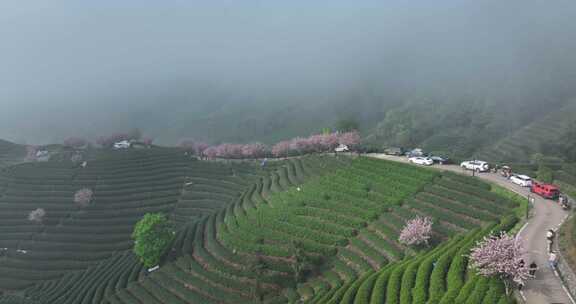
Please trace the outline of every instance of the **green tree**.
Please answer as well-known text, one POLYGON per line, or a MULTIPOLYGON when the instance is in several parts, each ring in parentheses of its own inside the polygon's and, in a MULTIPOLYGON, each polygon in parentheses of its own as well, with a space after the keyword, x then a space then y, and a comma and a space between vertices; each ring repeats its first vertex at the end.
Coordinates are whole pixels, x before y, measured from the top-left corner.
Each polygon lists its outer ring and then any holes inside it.
POLYGON ((157 265, 163 255, 169 247, 175 236, 174 226, 164 214, 158 213, 148 213, 136 224, 132 236, 135 243, 134 248, 134 252, 139 258, 142 263, 147 267, 151 267, 157 265))
POLYGON ((359 129, 359 124, 356 120, 352 119, 342 119, 338 121, 337 121, 335 125, 336 130, 342 132, 347 132, 354 131, 359 129))

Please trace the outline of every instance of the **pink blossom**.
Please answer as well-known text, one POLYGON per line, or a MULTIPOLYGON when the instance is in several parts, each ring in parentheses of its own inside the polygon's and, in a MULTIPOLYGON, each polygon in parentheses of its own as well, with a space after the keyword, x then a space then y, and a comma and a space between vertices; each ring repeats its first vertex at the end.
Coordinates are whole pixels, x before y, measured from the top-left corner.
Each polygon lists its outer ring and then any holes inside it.
POLYGON ((361 138, 358 132, 354 131, 350 132, 342 133, 339 136, 339 144, 341 144, 345 145, 349 147, 354 146, 359 144, 361 140, 361 138))
POLYGON ((493 235, 487 236, 482 240, 477 243, 476 247, 472 249, 470 255, 471 267, 477 270, 481 275, 488 276, 498 275, 505 279, 509 279, 520 284, 529 278, 529 270, 526 263, 522 263, 523 250, 522 245, 519 241, 516 241, 514 237, 503 232, 498 235, 493 235))
POLYGON ((204 155, 209 158, 211 159, 215 158, 218 154, 216 147, 212 146, 213 147, 209 147, 205 150, 204 151, 204 155))
POLYGON ((46 214, 45 210, 42 208, 37 208, 29 213, 28 218, 28 220, 33 222, 40 223, 42 222, 44 217, 46 214))
POLYGON ((82 207, 87 207, 90 203, 92 199, 93 193, 92 189, 84 188, 75 192, 74 197, 74 202, 81 206, 82 207))
POLYGON ((28 161, 35 161, 37 158, 37 156, 36 156, 39 149, 39 147, 34 145, 30 145, 26 146, 26 158, 24 158, 28 161))
POLYGON ((400 234, 399 239, 400 242, 407 245, 418 245, 423 243, 427 243, 431 236, 433 221, 428 217, 422 217, 418 216, 415 218, 407 221, 403 229, 400 234))
POLYGON ((193 145, 193 149, 197 156, 202 156, 204 152, 209 146, 207 143, 202 142, 198 142, 193 145))
POLYGON ((288 141, 283 141, 279 142, 272 147, 272 154, 277 157, 280 157, 287 156, 290 150, 290 142, 288 141))
POLYGON ((150 137, 143 137, 141 140, 143 144, 148 145, 146 146, 150 146, 153 143, 154 139, 150 137))
POLYGON ((339 143, 339 137, 338 133, 332 133, 330 134, 326 134, 322 135, 321 142, 322 147, 324 151, 330 151, 334 149, 339 143))
POLYGON ((242 146, 242 155, 243 157, 252 158, 259 158, 265 156, 267 149, 267 148, 264 144, 260 143, 255 143, 251 144, 247 144, 242 146))

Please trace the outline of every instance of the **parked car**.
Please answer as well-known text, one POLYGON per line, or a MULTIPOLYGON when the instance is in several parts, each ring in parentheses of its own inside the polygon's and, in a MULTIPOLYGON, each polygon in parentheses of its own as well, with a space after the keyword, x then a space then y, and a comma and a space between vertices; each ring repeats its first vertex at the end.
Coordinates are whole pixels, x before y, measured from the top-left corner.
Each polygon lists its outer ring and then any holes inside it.
POLYGON ((432 156, 428 157, 435 163, 440 164, 446 164, 450 163, 450 160, 447 158, 439 156, 432 156))
POLYGON ((388 155, 399 156, 403 155, 404 154, 404 150, 402 148, 396 147, 389 147, 384 150, 384 153, 388 155))
POLYGON ((129 141, 125 140, 122 141, 114 143, 113 148, 116 149, 127 149, 131 147, 131 143, 129 141))
POLYGON ((530 189, 531 192, 539 195, 545 198, 554 200, 559 198, 560 194, 559 188, 554 185, 551 184, 541 183, 534 181, 533 181, 531 186, 530 189))
POLYGON ((523 175, 513 175, 510 177, 510 181, 513 183, 523 187, 530 187, 532 184, 532 180, 529 176, 523 175))
POLYGON ((468 170, 472 170, 478 172, 485 172, 489 171, 489 164, 484 161, 474 160, 472 161, 465 161, 460 164, 461 167, 468 170))
POLYGON ((411 157, 410 159, 409 157, 409 162, 414 164, 425 165, 429 166, 433 164, 434 163, 433 160, 427 157, 411 157))
POLYGON ((405 153, 405 154, 408 158, 419 157, 424 157, 425 155, 422 149, 418 148, 414 149, 405 153))
POLYGON ((343 144, 340 144, 340 145, 336 147, 334 151, 337 152, 348 152, 349 150, 348 146, 343 144))

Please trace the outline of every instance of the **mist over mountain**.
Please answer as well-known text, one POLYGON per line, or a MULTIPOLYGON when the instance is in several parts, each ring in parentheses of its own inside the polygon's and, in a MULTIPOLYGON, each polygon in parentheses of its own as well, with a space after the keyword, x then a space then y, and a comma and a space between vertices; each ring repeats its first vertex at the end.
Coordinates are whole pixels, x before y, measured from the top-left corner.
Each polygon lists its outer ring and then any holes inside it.
POLYGON ((42 143, 57 142, 68 136, 76 135, 94 138, 101 134, 138 127, 162 143, 173 144, 181 138, 192 137, 213 142, 230 141, 259 141, 270 142, 289 137, 308 134, 333 125, 340 119, 352 118, 360 122, 362 133, 369 135, 390 123, 387 118, 406 107, 421 110, 420 102, 429 103, 432 109, 457 113, 459 108, 486 109, 487 113, 506 113, 508 131, 568 101, 575 94, 576 68, 573 58, 576 42, 572 19, 576 14, 576 5, 566 0, 552 4, 536 1, 484 2, 444 0, 431 3, 406 3, 399 1, 330 1, 277 3, 220 1, 202 2, 167 1, 163 2, 101 1, 94 3, 78 3, 71 1, 12 3, 1 3, 0 24, 5 47, 1 50, 0 95, 0 137, 23 143, 42 143))

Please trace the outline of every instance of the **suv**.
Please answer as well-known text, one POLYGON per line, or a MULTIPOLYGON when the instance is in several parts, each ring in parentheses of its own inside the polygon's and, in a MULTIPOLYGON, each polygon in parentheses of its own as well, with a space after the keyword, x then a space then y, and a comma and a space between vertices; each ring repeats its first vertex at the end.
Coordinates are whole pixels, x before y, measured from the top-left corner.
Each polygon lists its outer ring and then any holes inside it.
POLYGON ((484 161, 474 160, 472 161, 465 161, 460 164, 461 167, 467 170, 473 170, 477 172, 486 172, 490 170, 488 163, 484 161))
POLYGON ((530 177, 525 175, 512 175, 514 176, 510 177, 510 181, 513 183, 523 187, 529 187, 532 185, 532 181, 530 177))

